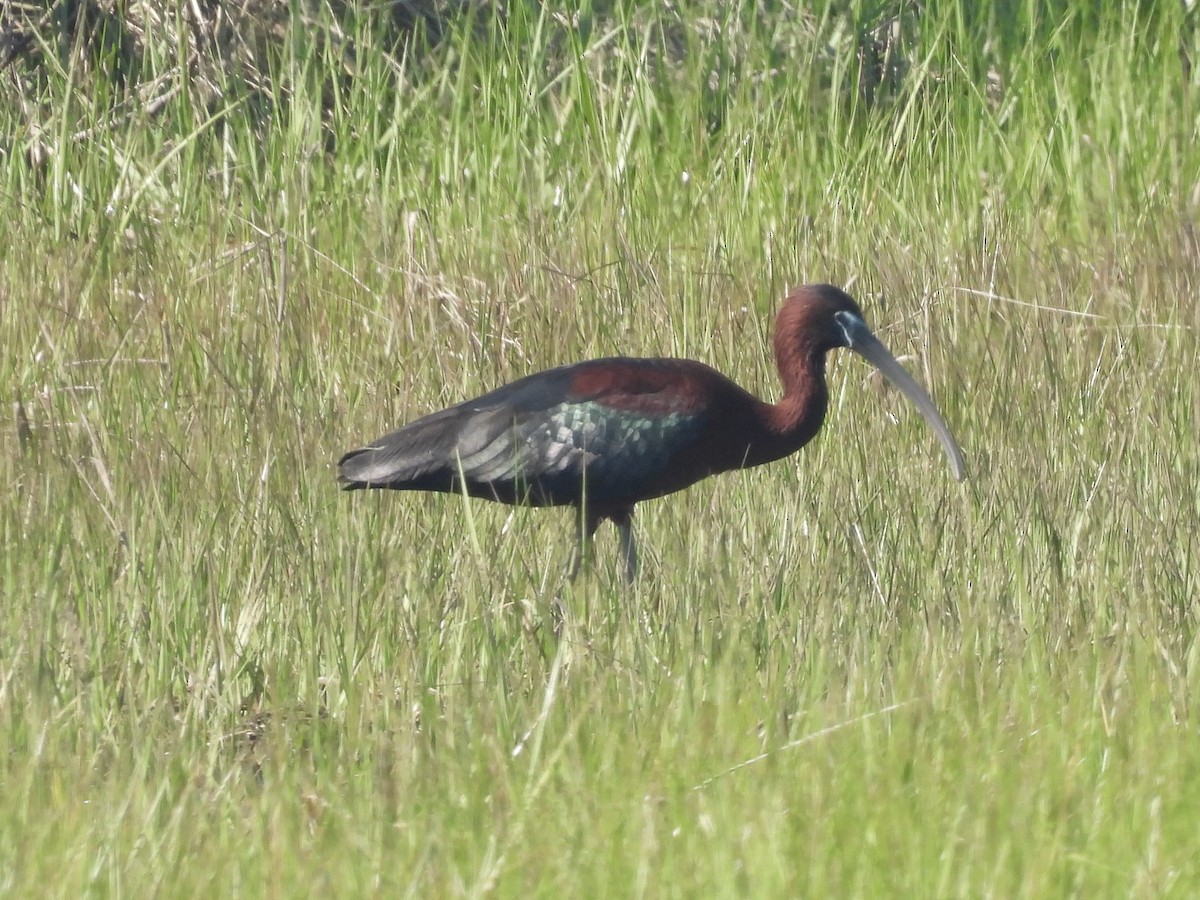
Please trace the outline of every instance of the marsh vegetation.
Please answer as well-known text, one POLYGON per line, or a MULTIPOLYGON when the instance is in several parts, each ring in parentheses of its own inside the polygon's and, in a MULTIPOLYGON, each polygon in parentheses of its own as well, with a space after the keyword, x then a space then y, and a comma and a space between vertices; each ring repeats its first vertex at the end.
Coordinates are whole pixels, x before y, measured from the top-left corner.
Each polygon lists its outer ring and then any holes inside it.
POLYGON ((1193 690, 1200 690, 1200 348, 1200 79, 1195 8, 1178 3, 764 3, 430 6, 404 18, 353 4, 265 6, 238 19, 222 4, 91 3, 9 5, 0 97, 0 385, 13 412, 0 437, 0 890, 44 896, 359 893, 580 896, 1185 896, 1199 889, 1200 744, 1193 690), (972 478, 957 484, 926 425, 849 353, 831 358, 831 410, 821 437, 796 457, 638 507, 649 553, 633 590, 607 565, 564 589, 571 517, 443 496, 340 494, 332 463, 358 440, 541 368, 600 355, 676 355, 707 361, 763 397, 778 391, 768 334, 786 288, 807 280, 847 285, 875 330, 929 389, 966 451, 972 478), (572 614, 560 640, 545 625, 560 589, 572 614))

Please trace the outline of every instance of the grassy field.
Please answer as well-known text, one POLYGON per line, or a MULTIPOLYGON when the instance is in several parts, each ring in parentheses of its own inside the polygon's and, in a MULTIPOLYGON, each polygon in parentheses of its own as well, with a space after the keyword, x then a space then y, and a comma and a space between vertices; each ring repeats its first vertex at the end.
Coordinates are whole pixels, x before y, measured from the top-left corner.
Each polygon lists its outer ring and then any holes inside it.
POLYGON ((0 385, 12 414, 0 429, 0 887, 9 895, 818 896, 1195 896, 1200 890, 1200 449, 1200 80, 1197 14, 1180 3, 922 4, 819 0, 814 4, 600 4, 583 12, 524 4, 452 18, 403 44, 371 16, 295 6, 257 56, 221 61, 185 3, 170 26, 127 36, 140 55, 57 35, 0 79, 0 385), (846 284, 883 340, 928 387, 968 453, 971 480, 956 483, 929 428, 855 356, 831 357, 831 411, 822 435, 796 457, 639 507, 643 578, 623 588, 613 529, 602 530, 591 575, 564 587, 572 524, 568 512, 517 510, 450 496, 340 494, 332 464, 341 453, 404 421, 547 366, 600 355, 682 355, 710 362, 761 396, 779 393, 768 344, 773 311, 788 287, 808 280, 846 284), (547 613, 560 591, 571 614, 556 640, 547 613))

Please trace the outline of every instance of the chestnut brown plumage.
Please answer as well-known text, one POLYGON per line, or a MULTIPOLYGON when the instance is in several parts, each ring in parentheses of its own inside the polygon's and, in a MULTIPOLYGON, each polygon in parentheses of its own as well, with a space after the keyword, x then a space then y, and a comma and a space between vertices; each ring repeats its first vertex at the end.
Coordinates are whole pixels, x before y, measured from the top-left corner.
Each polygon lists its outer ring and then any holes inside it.
POLYGON ((603 519, 612 520, 619 528, 626 578, 633 580, 638 562, 630 521, 635 503, 673 493, 713 474, 769 463, 801 448, 818 433, 827 411, 826 356, 833 348, 846 347, 867 358, 915 404, 943 443, 955 478, 966 478, 965 458, 930 397, 868 329, 857 302, 834 285, 805 285, 790 294, 779 311, 774 331, 774 351, 785 394, 776 405, 761 401, 712 368, 693 360, 610 358, 567 365, 531 375, 479 397, 419 419, 340 458, 339 479, 347 490, 366 488, 464 493, 504 503, 537 506, 571 505, 577 509, 580 541, 575 562, 603 519))

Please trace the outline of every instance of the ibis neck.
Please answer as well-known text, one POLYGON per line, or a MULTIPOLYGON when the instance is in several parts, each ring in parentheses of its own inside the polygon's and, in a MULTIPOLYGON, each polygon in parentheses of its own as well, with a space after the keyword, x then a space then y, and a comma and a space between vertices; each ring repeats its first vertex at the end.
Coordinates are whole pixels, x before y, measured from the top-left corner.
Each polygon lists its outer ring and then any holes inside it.
POLYGON ((778 360, 785 393, 777 404, 762 404, 761 416, 765 430, 764 441, 751 452, 751 464, 771 461, 795 452, 809 442, 821 428, 828 406, 828 392, 825 379, 825 355, 821 353, 808 353, 778 360))

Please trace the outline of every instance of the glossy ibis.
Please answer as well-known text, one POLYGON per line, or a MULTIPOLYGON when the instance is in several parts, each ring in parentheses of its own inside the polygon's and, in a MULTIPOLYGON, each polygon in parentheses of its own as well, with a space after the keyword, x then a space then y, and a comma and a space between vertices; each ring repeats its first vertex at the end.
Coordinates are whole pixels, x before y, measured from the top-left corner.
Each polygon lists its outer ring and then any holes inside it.
POLYGON ((601 520, 609 519, 618 526, 626 579, 633 580, 638 562, 630 521, 635 503, 679 491, 713 474, 760 465, 793 453, 817 435, 827 410, 826 354, 844 346, 864 356, 913 401, 943 443, 956 479, 967 476, 963 453, 929 397, 869 330, 857 302, 837 287, 821 284, 799 287, 786 299, 777 317, 773 346, 785 394, 776 405, 761 401, 706 364, 686 359, 608 358, 567 365, 531 375, 479 397, 419 419, 340 458, 339 479, 347 490, 366 488, 465 493, 503 503, 536 506, 573 506, 577 510, 579 538, 572 575, 601 520))

